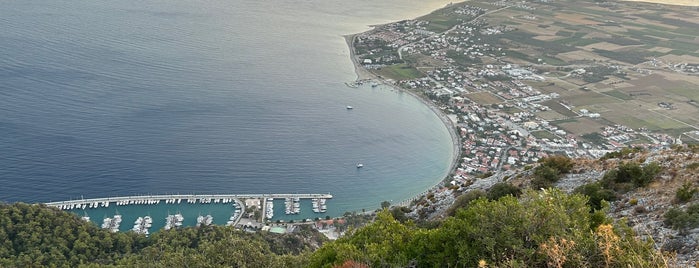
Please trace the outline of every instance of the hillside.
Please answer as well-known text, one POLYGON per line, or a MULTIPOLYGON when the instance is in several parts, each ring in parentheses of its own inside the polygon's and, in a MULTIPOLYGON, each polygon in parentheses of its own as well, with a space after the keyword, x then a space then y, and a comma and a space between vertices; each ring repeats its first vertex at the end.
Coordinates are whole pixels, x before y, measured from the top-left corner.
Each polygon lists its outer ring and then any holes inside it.
POLYGON ((677 254, 676 259, 678 267, 693 266, 695 260, 699 259, 698 243, 699 239, 699 202, 696 193, 699 182, 699 146, 677 146, 672 149, 657 151, 648 151, 640 149, 625 149, 618 152, 610 153, 599 159, 573 159, 568 171, 557 174, 555 178, 548 182, 540 178, 546 177, 542 163, 528 166, 504 176, 492 176, 488 178, 470 180, 461 185, 454 185, 431 191, 423 197, 413 202, 407 215, 418 221, 441 221, 472 200, 482 196, 497 196, 506 193, 518 193, 525 189, 537 189, 552 186, 568 193, 583 193, 590 198, 589 206, 600 208, 608 200, 607 216, 617 222, 623 221, 634 231, 638 238, 654 242, 654 248, 677 254))

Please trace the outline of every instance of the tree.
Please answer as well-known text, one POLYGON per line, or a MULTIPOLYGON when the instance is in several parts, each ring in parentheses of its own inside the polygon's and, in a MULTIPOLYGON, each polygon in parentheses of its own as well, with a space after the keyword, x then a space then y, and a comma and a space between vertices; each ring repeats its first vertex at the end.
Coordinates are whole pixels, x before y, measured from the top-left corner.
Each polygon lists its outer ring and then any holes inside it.
POLYGON ((559 174, 565 174, 569 172, 574 167, 574 162, 568 157, 560 155, 548 156, 550 157, 543 158, 539 161, 543 167, 544 166, 555 169, 559 174))
POLYGON ((496 200, 502 197, 510 195, 516 197, 520 195, 521 193, 521 189, 509 183, 502 182, 494 184, 488 191, 487 194, 487 198, 491 200, 496 200))
POLYGON ((594 182, 577 187, 574 191, 576 193, 583 194, 589 197, 588 204, 593 210, 598 210, 602 208, 602 201, 614 201, 616 198, 614 191, 607 189, 603 188, 599 182, 594 182))
POLYGON ((388 201, 382 201, 381 203, 381 207, 382 209, 386 209, 390 207, 391 205, 392 204, 388 201))
POLYGON ((697 188, 693 186, 691 182, 687 181, 682 185, 682 187, 677 190, 675 200, 679 203, 683 203, 689 201, 694 195, 697 191, 697 188))
POLYGON ((554 183, 559 180, 559 174, 558 170, 548 166, 542 165, 535 168, 534 173, 534 177, 531 182, 531 189, 543 189, 552 187, 554 183))
POLYGON ((360 229, 351 232, 351 234, 344 236, 333 242, 326 244, 320 249, 314 253, 310 260, 309 267, 324 267, 328 264, 335 266, 339 266, 349 260, 367 264, 371 267, 379 267, 402 266, 406 265, 409 261, 407 248, 412 237, 414 226, 402 224, 393 218, 391 214, 387 209, 384 209, 377 213, 375 221, 360 229))
POLYGON ((486 197, 486 192, 479 190, 472 190, 461 195, 457 197, 454 202, 446 212, 447 216, 454 216, 457 210, 468 206, 468 204, 477 199, 486 197))

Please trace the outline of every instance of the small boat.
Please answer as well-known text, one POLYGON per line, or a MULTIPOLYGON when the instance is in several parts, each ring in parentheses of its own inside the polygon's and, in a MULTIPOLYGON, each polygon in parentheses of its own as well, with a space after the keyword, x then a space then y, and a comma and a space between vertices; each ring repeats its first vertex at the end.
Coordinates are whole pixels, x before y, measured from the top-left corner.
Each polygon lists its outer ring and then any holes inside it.
POLYGON ((362 168, 364 165, 361 163, 360 163, 355 166, 358 168, 362 168))
POLYGON ((348 105, 347 107, 346 105, 346 109, 348 110, 352 110, 353 108, 353 107, 348 105))

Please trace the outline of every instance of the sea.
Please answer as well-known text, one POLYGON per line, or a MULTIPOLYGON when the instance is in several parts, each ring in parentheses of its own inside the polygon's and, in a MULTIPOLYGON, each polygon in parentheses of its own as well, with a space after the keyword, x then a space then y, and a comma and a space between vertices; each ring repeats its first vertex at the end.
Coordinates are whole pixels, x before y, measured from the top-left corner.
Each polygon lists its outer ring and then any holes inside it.
POLYGON ((28 203, 142 194, 265 193, 331 193, 334 197, 328 204, 328 215, 339 216, 345 212, 376 209, 382 201, 399 202, 417 195, 446 177, 454 150, 448 130, 432 110, 415 98, 386 86, 350 88, 344 84, 356 79, 344 35, 366 31, 373 25, 420 16, 449 3, 441 0, 286 0, 264 1, 234 0, 115 0, 4 0, 0 9, 0 201, 28 203))

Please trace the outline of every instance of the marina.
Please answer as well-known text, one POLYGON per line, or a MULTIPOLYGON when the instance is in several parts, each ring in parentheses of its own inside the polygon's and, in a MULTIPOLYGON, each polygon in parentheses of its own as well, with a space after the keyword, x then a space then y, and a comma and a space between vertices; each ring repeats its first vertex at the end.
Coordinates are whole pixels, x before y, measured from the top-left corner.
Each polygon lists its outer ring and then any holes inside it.
POLYGON ((46 205, 81 215, 82 219, 94 223, 102 228, 115 232, 122 231, 133 231, 137 233, 147 235, 161 229, 168 230, 189 226, 199 227, 213 225, 235 226, 245 219, 263 222, 284 221, 299 221, 325 217, 326 207, 325 202, 333 196, 329 194, 219 194, 211 195, 178 194, 174 195, 145 195, 99 198, 81 199, 46 203, 46 205), (259 218, 254 217, 259 214, 259 218))

